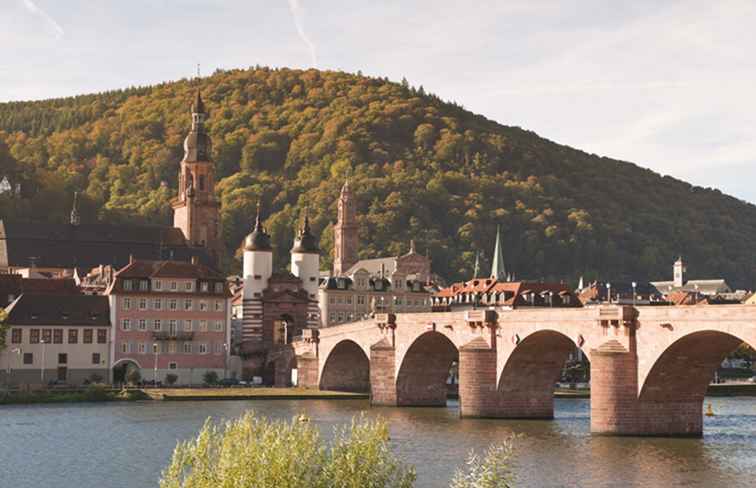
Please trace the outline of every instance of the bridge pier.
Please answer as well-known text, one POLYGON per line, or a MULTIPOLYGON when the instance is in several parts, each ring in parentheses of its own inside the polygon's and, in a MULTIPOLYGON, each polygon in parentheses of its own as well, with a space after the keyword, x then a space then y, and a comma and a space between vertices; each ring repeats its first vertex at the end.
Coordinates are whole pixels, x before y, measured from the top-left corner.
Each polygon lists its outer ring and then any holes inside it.
POLYGON ((378 406, 397 406, 397 400, 395 362, 395 347, 384 338, 384 339, 370 347, 370 373, 371 405, 378 406))
POLYGON ((638 359, 635 351, 629 351, 616 340, 610 340, 597 349, 592 350, 591 361, 591 432, 595 434, 610 435, 654 435, 653 432, 642 433, 637 399, 638 391, 638 359))
POLYGON ((461 347, 459 353, 459 393, 460 417, 501 417, 498 402, 498 396, 496 380, 497 372, 497 355, 496 350, 491 348, 484 339, 480 337, 461 347))

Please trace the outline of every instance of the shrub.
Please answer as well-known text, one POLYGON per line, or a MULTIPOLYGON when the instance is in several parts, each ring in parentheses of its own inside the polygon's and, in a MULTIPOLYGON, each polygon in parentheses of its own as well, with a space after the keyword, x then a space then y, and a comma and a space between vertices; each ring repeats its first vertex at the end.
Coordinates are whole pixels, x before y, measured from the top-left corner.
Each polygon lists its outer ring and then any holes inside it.
POLYGON ((218 374, 214 371, 207 371, 203 376, 203 382, 207 385, 214 385, 218 383, 219 379, 218 374))
POLYGON ((466 469, 457 469, 451 484, 451 488, 508 488, 513 486, 512 473, 509 464, 512 452, 511 439, 503 444, 491 446, 486 452, 483 458, 479 458, 474 452, 470 453, 466 465, 466 469))
POLYGON ((99 384, 103 382, 104 378, 103 376, 97 373, 93 373, 89 376, 88 380, 92 383, 95 384, 99 384))
POLYGON ((177 382, 178 378, 177 374, 170 373, 165 376, 165 382, 168 386, 172 386, 173 385, 177 382))
POLYGON ((259 488, 360 487, 367 486, 375 488, 411 487, 415 478, 414 470, 400 465, 388 447, 388 432, 385 423, 378 421, 365 421, 353 422, 351 428, 339 431, 331 449, 326 448, 317 431, 305 418, 296 418, 289 422, 260 419, 250 412, 237 420, 228 422, 222 427, 215 426, 208 419, 196 439, 179 443, 174 452, 171 463, 162 474, 160 488, 214 488, 220 486, 247 486, 259 488))

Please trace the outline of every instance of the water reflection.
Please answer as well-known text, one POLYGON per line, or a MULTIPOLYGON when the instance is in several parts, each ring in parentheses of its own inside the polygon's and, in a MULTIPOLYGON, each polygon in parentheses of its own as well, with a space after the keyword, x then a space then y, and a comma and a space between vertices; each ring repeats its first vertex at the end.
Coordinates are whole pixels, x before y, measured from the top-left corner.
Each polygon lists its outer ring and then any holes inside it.
POLYGON ((130 488, 156 486, 160 471, 167 463, 177 440, 192 437, 208 416, 216 420, 235 418, 250 408, 269 418, 290 418, 304 412, 328 439, 334 428, 350 421, 356 415, 385 418, 390 423, 392 443, 401 459, 417 467, 419 488, 444 486, 472 448, 481 451, 491 444, 516 434, 514 466, 520 486, 556 487, 661 486, 752 486, 756 457, 756 399, 745 398, 711 399, 716 416, 706 419, 704 439, 619 438, 590 436, 589 401, 557 399, 555 421, 530 420, 459 419, 458 406, 453 402, 446 408, 370 408, 367 401, 260 401, 175 403, 151 402, 131 404, 20 406, 0 407, 0 457, 3 467, 0 486, 78 488, 85 485, 130 488))

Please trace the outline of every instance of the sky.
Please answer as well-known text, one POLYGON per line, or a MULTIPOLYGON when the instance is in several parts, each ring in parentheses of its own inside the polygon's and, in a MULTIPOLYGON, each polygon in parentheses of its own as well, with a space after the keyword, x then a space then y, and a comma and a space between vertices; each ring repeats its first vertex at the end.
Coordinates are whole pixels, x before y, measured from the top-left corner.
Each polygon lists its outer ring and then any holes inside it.
POLYGON ((475 1, 201 0, 0 0, 0 45, 4 46, 0 69, 0 101, 44 99, 161 82, 194 76, 199 63, 203 75, 220 68, 242 68, 258 65, 344 70, 409 82, 503 124, 523 127, 551 140, 597 154, 627 161, 706 187, 711 187, 756 204, 756 11, 756 1, 718 0, 608 2, 604 0, 561 1, 519 0, 475 1))

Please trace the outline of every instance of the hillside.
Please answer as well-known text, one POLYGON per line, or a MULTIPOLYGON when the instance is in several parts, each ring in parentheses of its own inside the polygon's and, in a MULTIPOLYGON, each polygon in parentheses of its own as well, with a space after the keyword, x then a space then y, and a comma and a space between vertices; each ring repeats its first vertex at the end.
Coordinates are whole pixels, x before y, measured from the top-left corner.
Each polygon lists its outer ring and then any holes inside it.
POLYGON ((191 93, 199 85, 210 112, 208 126, 213 141, 226 252, 225 270, 239 272, 234 253, 251 226, 256 199, 260 196, 277 251, 277 265, 285 268, 297 214, 307 203, 324 252, 324 266, 329 265, 337 195, 347 172, 360 199, 362 257, 405 252, 410 238, 415 238, 419 252, 431 254, 435 271, 451 280, 470 276, 476 248, 484 253, 484 263, 489 264, 497 223, 503 227, 505 263, 519 277, 576 280, 579 275, 609 279, 669 279, 673 260, 680 253, 688 260, 690 277, 726 277, 736 286, 749 287, 756 283, 756 207, 713 190, 700 188, 629 163, 603 158, 548 141, 527 130, 498 124, 408 85, 343 73, 261 68, 218 72, 197 82, 181 81, 154 86, 56 100, 0 104, 0 176, 21 184, 21 195, 0 194, 0 216, 65 221, 74 189, 84 192, 83 219, 170 223, 169 199, 175 192, 182 140, 188 130, 191 93))

